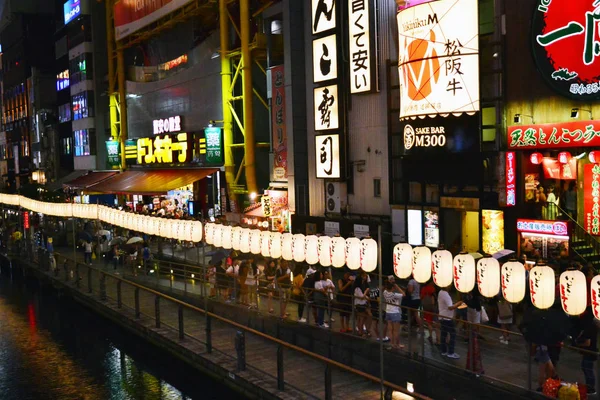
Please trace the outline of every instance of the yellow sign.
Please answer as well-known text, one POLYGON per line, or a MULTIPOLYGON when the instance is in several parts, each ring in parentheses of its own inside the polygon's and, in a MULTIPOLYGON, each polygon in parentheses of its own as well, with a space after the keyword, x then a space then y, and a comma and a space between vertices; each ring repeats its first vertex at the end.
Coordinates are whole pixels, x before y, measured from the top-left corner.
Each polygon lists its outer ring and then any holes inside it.
POLYGON ((188 137, 187 133, 180 133, 172 137, 167 135, 163 137, 159 137, 141 138, 137 140, 137 164, 143 164, 166 163, 184 163, 188 161, 188 137))

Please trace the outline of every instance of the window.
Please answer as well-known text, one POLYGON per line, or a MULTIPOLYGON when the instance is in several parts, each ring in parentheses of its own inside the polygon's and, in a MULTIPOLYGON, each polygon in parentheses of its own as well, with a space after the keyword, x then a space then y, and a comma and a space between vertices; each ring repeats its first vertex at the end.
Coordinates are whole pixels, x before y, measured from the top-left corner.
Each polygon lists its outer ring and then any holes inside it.
POLYGON ((63 123, 71 121, 71 105, 67 103, 68 104, 61 105, 58 107, 59 117, 59 123, 63 123))
POLYGON ((93 129, 85 129, 85 130, 74 131, 74 148, 76 157, 81 156, 88 156, 94 154, 95 137, 95 133, 93 129))
POLYGON ((70 79, 70 84, 76 84, 83 81, 93 79, 92 60, 92 53, 83 53, 69 61, 70 79))
POLYGON ((379 178, 375 178, 374 180, 373 178, 374 197, 381 197, 381 179, 379 178))
POLYGON ((68 137, 70 138, 65 138, 61 139, 61 154, 64 155, 71 155, 72 153, 72 138, 68 137))
POLYGON ((69 87, 70 85, 69 74, 69 70, 67 69, 56 75, 58 76, 57 77, 56 84, 56 91, 60 91, 69 87))
POLYGON ((94 116, 93 110, 94 100, 92 91, 87 91, 76 95, 72 97, 72 112, 73 120, 77 120, 94 116))

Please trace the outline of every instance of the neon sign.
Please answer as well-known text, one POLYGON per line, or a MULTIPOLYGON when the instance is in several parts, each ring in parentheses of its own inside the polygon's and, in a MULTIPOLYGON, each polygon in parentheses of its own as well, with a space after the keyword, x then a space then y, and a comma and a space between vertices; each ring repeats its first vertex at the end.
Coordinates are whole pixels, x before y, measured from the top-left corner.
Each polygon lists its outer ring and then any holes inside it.
POLYGON ((163 119, 153 120, 153 131, 154 135, 159 135, 165 133, 174 133, 182 131, 181 124, 181 116, 174 116, 167 118, 163 119))
POLYGON ((507 152, 506 155, 506 206, 516 206, 516 176, 515 171, 516 167, 515 152, 507 152))
POLYGON ((564 236, 568 235, 568 227, 565 222, 557 221, 548 221, 532 220, 518 219, 517 222, 517 231, 522 232, 527 232, 531 233, 544 234, 564 236))
POLYGON ((600 98, 600 83, 598 71, 600 67, 600 43, 598 39, 600 19, 600 1, 596 0, 538 0, 532 26, 534 56, 539 70, 549 85, 560 94, 580 100, 587 100, 600 98))
POLYGON ((81 4, 80 0, 69 0, 63 5, 64 17, 64 21, 65 25, 77 17, 81 14, 81 4))

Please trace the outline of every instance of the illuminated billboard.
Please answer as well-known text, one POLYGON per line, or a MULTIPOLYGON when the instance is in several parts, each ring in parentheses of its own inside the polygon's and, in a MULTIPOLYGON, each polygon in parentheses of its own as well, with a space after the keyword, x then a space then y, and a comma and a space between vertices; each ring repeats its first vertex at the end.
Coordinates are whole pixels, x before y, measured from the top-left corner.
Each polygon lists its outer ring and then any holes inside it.
POLYGON ((71 21, 79 16, 82 12, 82 7, 81 0, 69 0, 63 5, 64 17, 64 21, 65 25, 71 21))
POLYGON ((479 91, 479 64, 478 9, 477 0, 442 0, 417 5, 398 12, 397 17, 399 42, 400 119, 433 117, 439 115, 446 116, 450 115, 473 114, 480 110, 479 91))
POLYGON ((150 1, 128 0, 120 0, 114 4, 114 13, 115 35, 116 40, 120 40, 152 23, 189 3, 192 0, 156 0, 150 1))

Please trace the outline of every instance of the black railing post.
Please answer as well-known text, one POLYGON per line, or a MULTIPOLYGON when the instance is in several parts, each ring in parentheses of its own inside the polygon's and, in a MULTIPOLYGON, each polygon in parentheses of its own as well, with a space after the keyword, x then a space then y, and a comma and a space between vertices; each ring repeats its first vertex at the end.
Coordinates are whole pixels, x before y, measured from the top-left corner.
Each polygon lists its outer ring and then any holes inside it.
POLYGON ((279 344, 277 351, 277 374, 278 390, 283 391, 284 391, 285 386, 284 381, 284 368, 283 347, 279 344))
POLYGON ((137 286, 134 291, 135 309, 135 316, 138 320, 140 318, 141 314, 140 310, 139 295, 139 289, 137 286))
POLYGON ((160 296, 157 295, 155 298, 155 316, 156 328, 160 328, 161 324, 160 315, 160 296))
POLYGON ((184 340, 184 322, 183 307, 184 306, 180 305, 178 307, 178 318, 179 334, 179 338, 180 340, 184 340))
POLYGON ((75 263, 75 272, 76 286, 79 290, 80 286, 80 280, 81 280, 79 268, 79 264, 77 263, 75 263))
POLYGON ((91 270, 88 265, 87 267, 87 271, 88 283, 88 292, 91 293, 93 292, 92 285, 92 279, 91 270))
POLYGON ((328 364, 325 369, 325 400, 332 400, 332 385, 331 372, 331 368, 329 364, 328 364))
POLYGON ((212 318, 207 313, 206 318, 206 349, 208 353, 212 352, 212 331, 211 327, 212 323, 212 318))
POLYGON ((119 280, 117 282, 117 307, 120 308, 122 307, 122 293, 121 288, 122 282, 123 281, 119 280))
POLYGON ((238 372, 246 370, 246 361, 245 352, 246 348, 245 343, 245 335, 243 331, 237 331, 235 337, 235 347, 237 355, 237 368, 238 372))
POLYGON ((100 299, 104 302, 107 298, 106 291, 106 275, 103 273, 105 272, 101 272, 99 284, 100 295, 100 299))

